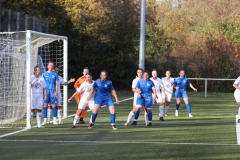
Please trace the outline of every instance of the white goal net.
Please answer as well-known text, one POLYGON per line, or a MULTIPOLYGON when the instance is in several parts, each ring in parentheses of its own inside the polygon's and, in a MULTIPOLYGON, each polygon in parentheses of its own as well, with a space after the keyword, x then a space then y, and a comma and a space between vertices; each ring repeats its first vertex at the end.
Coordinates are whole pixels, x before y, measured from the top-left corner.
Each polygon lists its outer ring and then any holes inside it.
MULTIPOLYGON (((42 73, 46 71, 47 62, 51 61, 59 67, 59 75, 63 77, 67 81, 67 37, 60 36, 47 34, 42 33, 28 30, 24 32, 0 32, 0 126, 8 126, 20 125, 16 122, 20 120, 25 121, 24 125, 30 128, 30 109, 31 105, 30 100, 30 77, 33 73, 33 69, 36 65, 40 66, 42 73)), ((64 99, 63 117, 66 117, 67 104, 64 99)), ((67 89, 65 86, 63 93, 64 93, 63 98, 66 99, 67 97, 67 89)))

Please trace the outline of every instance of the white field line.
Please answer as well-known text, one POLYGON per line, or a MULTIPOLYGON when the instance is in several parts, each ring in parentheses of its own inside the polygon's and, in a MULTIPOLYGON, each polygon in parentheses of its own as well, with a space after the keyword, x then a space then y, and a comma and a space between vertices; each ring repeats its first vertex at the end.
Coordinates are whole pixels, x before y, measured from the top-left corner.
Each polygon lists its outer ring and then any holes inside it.
POLYGON ((231 144, 213 143, 193 143, 169 142, 138 142, 134 141, 136 142, 117 141, 82 141, 76 140, 72 141, 58 140, 11 140, 1 139, 0 142, 30 142, 49 143, 87 143, 104 144, 148 144, 165 145, 189 145, 206 146, 239 146, 239 144, 231 144))
POLYGON ((237 144, 240 145, 240 123, 238 123, 238 119, 239 119, 238 115, 236 115, 236 132, 237 140, 237 144))
MULTIPOLYGON (((19 133, 24 132, 30 129, 25 128, 23 129, 18 131, 12 132, 6 134, 0 135, 0 139, 11 135, 19 133)), ((133 99, 133 97, 125 99, 124 99, 118 102, 122 102, 127 101, 133 99)), ((64 119, 69 118, 75 116, 75 114, 71 114, 73 115, 70 115, 65 118, 62 119, 64 119)), ((35 128, 38 126, 36 125, 37 126, 33 126, 30 128, 35 128)), ((107 106, 105 105, 103 106, 102 107, 102 108, 107 106)), ((90 110, 86 111, 88 112, 92 111, 90 110)), ((116 103, 117 102, 113 103, 116 104, 116 103)), ((52 124, 52 121, 51 122, 52 124)))

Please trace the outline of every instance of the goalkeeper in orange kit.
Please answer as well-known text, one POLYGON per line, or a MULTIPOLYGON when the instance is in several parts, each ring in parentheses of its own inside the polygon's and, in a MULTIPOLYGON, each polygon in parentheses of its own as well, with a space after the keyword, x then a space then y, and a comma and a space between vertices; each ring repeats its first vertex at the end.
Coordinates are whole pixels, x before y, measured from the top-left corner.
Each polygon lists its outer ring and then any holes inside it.
MULTIPOLYGON (((83 76, 82 76, 79 78, 77 80, 74 85, 74 87, 76 90, 80 87, 82 83, 86 81, 86 78, 85 77, 88 72, 89 74, 89 70, 88 67, 85 67, 83 70, 83 76)), ((85 123, 84 120, 83 120, 86 115, 87 111, 87 109, 86 109, 84 110, 83 110, 80 116, 79 123, 83 124, 85 123)), ((78 105, 82 96, 82 92, 78 93, 75 97, 75 98, 77 105, 78 105)))

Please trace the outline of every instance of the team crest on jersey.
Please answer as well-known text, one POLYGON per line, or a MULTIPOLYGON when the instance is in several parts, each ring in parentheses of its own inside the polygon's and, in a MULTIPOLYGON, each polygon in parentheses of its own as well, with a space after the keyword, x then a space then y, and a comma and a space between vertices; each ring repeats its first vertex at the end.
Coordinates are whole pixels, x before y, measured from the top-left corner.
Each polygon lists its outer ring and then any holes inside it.
POLYGON ((150 86, 149 82, 148 84, 147 82, 147 86, 150 86))
POLYGON ((35 88, 38 89, 42 86, 41 85, 40 83, 35 83, 35 88))
POLYGON ((53 76, 52 74, 52 78, 55 78, 54 74, 53 76))
POLYGON ((109 86, 106 84, 104 84, 104 87, 107 88, 109 86))

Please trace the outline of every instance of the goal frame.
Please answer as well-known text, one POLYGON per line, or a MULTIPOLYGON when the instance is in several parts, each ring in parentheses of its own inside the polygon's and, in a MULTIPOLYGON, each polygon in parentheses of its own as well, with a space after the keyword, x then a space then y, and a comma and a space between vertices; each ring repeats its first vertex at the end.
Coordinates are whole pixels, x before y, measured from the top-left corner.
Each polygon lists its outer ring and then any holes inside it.
MULTIPOLYGON (((32 73, 31 62, 31 56, 32 58, 31 49, 31 36, 32 34, 51 38, 58 40, 60 39, 63 40, 63 78, 64 80, 68 80, 68 39, 66 36, 62 36, 50 34, 43 33, 35 31, 30 30, 26 30, 26 73, 27 89, 26 96, 27 98, 26 102, 27 106, 26 123, 26 128, 30 129, 31 127, 30 119, 31 109, 31 83, 30 81, 32 73)), ((63 87, 63 118, 66 118, 67 116, 68 105, 67 101, 68 93, 68 87, 63 87)))

